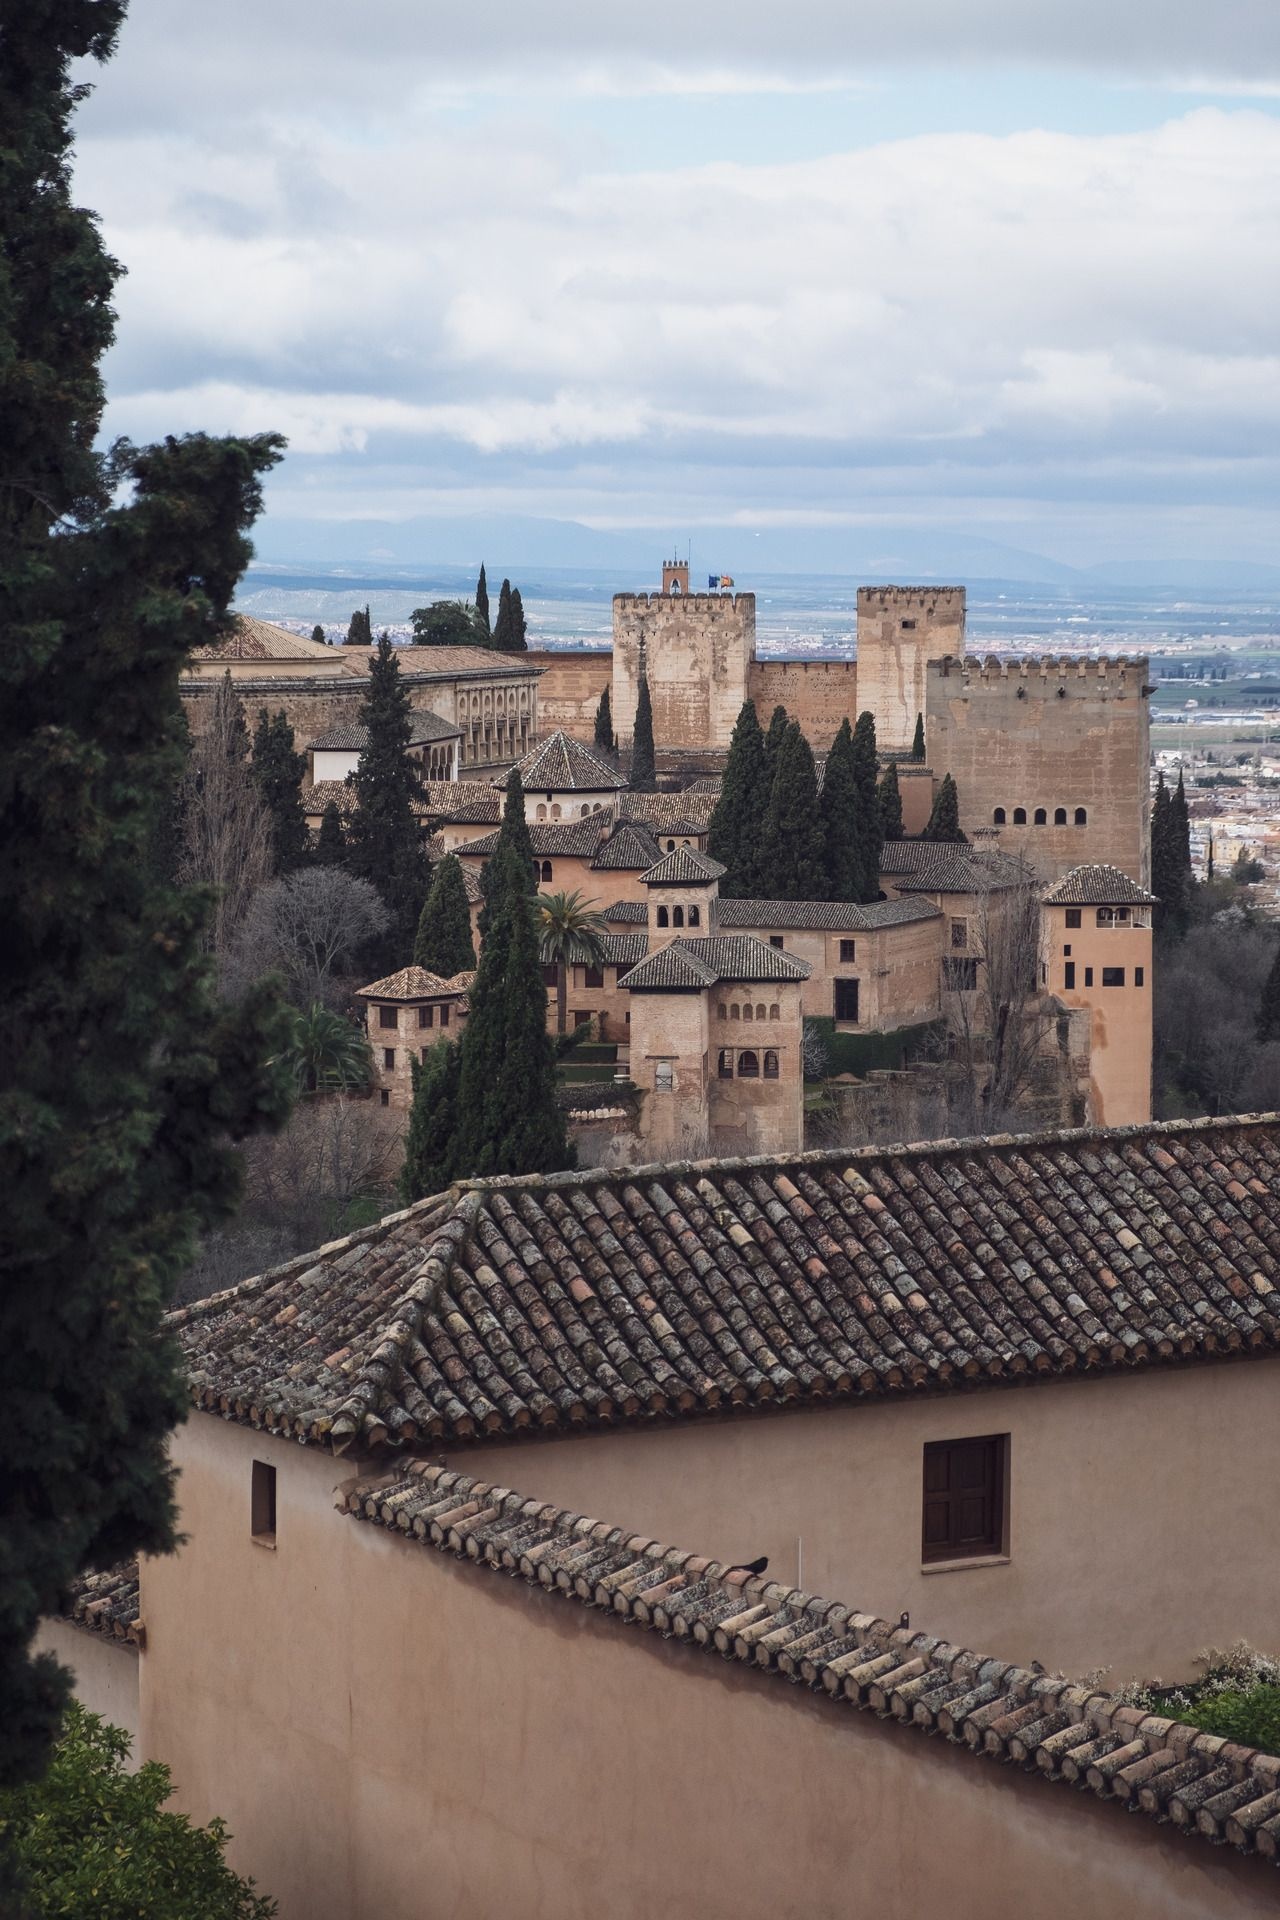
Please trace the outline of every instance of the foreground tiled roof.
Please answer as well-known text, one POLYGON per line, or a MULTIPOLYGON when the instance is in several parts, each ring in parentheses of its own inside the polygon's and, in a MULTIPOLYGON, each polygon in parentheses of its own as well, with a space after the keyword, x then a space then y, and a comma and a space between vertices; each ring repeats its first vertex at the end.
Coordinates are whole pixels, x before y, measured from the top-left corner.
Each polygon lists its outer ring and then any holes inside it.
POLYGON ((445 979, 419 966, 411 965, 389 976, 356 990, 357 997, 384 1000, 414 1001, 418 999, 466 995, 474 983, 475 971, 464 971, 445 979))
MULTIPOLYGON (((603 815, 592 815, 582 819, 530 824, 528 828, 532 853, 539 858, 573 857, 591 860, 597 852, 603 828, 608 825, 603 815)), ((460 853, 488 857, 496 851, 500 836, 500 830, 469 841, 456 850, 460 853)))
POLYGON ((1114 905, 1127 904, 1156 905, 1156 897, 1141 887, 1120 869, 1106 863, 1078 866, 1059 879, 1042 896, 1046 903, 1070 905, 1114 905))
POLYGON ((628 870, 633 871, 645 871, 659 862, 663 854, 651 830, 642 822, 623 821, 614 827, 600 845, 592 863, 593 869, 604 871, 628 870))
POLYGON ((680 938, 663 946, 642 960, 618 982, 630 991, 700 990, 717 984, 721 977, 719 971, 680 938))
POLYGON ((682 846, 666 854, 643 877, 645 885, 702 885, 721 879, 727 870, 724 865, 710 856, 692 848, 682 846))
POLYGON ((939 918, 939 909, 926 901, 915 899, 886 900, 865 904, 819 901, 721 899, 717 903, 717 923, 722 928, 761 928, 834 931, 869 932, 884 927, 939 918))
POLYGON ((719 982, 794 982, 809 978, 811 969, 808 963, 747 934, 701 936, 682 935, 651 954, 634 972, 620 979, 620 984, 634 991, 696 984, 699 970, 707 985, 719 982))
MULTIPOLYGON (((626 1623, 738 1662, 759 1676, 805 1686, 833 1708, 862 1708, 923 1734, 942 1733, 952 1745, 958 1768, 983 1757, 1093 1792, 1123 1809, 1175 1824, 1188 1839, 1225 1840, 1274 1861, 1280 1853, 1280 1759, 1125 1704, 1114 1695, 960 1647, 936 1637, 654 1540, 605 1521, 573 1514, 501 1486, 423 1462, 393 1479, 359 1481, 338 1496, 344 1513, 471 1563, 595 1610, 620 1630, 626 1623)), ((928 1822, 924 1796, 915 1814, 928 1822)), ((993 1893, 992 1915, 1004 1911, 993 1893)))
MULTIPOLYGON (((625 779, 582 744, 558 729, 537 745, 517 763, 526 792, 581 791, 598 792, 626 787, 625 779)), ((506 786, 506 775, 495 780, 496 785, 506 786)))
POLYGON ((139 1572, 137 1559, 103 1573, 87 1573, 78 1577, 69 1587, 61 1616, 73 1624, 102 1637, 119 1641, 134 1649, 141 1643, 142 1635, 139 1614, 139 1572))
POLYGON ((671 1418, 693 1413, 965 1388, 1280 1350, 1280 1114, 1098 1131, 661 1166, 469 1183, 168 1317, 183 1346, 193 1397, 206 1409, 305 1439, 381 1445, 671 1418))

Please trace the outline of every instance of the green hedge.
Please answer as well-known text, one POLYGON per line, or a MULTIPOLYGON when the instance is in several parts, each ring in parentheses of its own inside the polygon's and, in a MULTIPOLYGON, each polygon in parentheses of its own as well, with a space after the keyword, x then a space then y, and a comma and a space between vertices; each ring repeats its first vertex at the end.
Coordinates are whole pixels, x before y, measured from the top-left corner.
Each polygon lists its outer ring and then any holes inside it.
POLYGON ((901 1069, 927 1049, 939 1030, 937 1022, 929 1022, 885 1032, 837 1032, 834 1018, 828 1016, 806 1017, 805 1028, 820 1035, 826 1054, 825 1075, 808 1077, 828 1077, 848 1072, 862 1079, 872 1071, 901 1069))

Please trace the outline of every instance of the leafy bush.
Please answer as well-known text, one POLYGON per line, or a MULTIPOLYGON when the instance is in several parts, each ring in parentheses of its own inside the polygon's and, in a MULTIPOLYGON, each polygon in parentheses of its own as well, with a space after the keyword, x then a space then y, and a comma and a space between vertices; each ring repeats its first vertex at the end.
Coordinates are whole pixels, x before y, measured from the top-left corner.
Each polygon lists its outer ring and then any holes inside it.
POLYGON ((1177 1716, 1209 1733, 1275 1754, 1280 1754, 1280 1686, 1261 1684, 1244 1691, 1227 1690, 1194 1702, 1177 1716))
POLYGON ((806 1078, 815 1079, 847 1072, 863 1078, 872 1071, 900 1069, 928 1048, 936 1032, 935 1022, 900 1028, 886 1033, 875 1032, 859 1033, 837 1032, 834 1018, 827 1016, 806 1016, 804 1023, 804 1065, 806 1078))
MULTIPOLYGON (((1198 1657, 1197 1664, 1206 1669, 1203 1681, 1166 1689, 1158 1681, 1130 1684, 1116 1691, 1116 1697, 1131 1705, 1196 1726, 1207 1733, 1280 1755, 1280 1660, 1257 1651, 1240 1640, 1227 1650, 1208 1648, 1198 1657)), ((1102 1675, 1090 1676, 1094 1684, 1103 1684, 1102 1675)))
POLYGON ((131 1774, 124 1770, 131 1742, 127 1733, 71 1702, 48 1770, 42 1780, 0 1793, 0 1850, 7 1851, 17 1870, 26 1913, 34 1920, 239 1920, 269 1920, 278 1908, 232 1871, 222 1856, 229 1832, 218 1818, 202 1829, 182 1815, 162 1810, 173 1789, 168 1767, 150 1761, 131 1774))

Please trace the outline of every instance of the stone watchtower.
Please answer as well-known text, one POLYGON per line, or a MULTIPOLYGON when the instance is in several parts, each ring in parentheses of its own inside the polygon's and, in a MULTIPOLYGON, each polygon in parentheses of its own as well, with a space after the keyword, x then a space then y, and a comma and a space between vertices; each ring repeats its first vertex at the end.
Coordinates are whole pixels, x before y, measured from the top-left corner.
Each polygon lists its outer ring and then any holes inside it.
POLYGON ((748 677, 755 650, 755 594, 690 590, 690 564, 674 559, 663 564, 661 592, 614 595, 611 703, 614 725, 621 740, 630 741, 638 697, 640 652, 643 643, 652 706, 655 742, 659 751, 727 748, 741 706, 748 696, 748 677))
POLYGON ((965 591, 962 587, 916 587, 882 586, 859 588, 857 598, 857 701, 860 709, 874 712, 878 746, 888 750, 905 750, 912 745, 917 716, 926 713, 927 663, 964 653, 965 591))

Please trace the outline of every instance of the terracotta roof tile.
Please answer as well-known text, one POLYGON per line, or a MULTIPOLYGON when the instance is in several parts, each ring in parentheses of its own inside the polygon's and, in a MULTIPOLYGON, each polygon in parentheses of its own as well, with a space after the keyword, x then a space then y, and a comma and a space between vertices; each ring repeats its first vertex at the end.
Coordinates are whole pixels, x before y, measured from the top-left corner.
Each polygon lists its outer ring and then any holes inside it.
POLYGON ((619 981, 631 991, 674 990, 700 990, 718 983, 721 976, 717 969, 686 944, 683 939, 677 939, 650 954, 619 981))
POLYGON ((652 832, 643 822, 623 821, 613 827, 601 844, 592 863, 593 869, 602 871, 627 870, 643 872, 657 863, 662 857, 662 852, 652 832))
POLYGON ((808 963, 749 934, 700 936, 681 935, 669 946, 655 950, 639 968, 619 981, 631 991, 694 986, 722 981, 744 982, 797 981, 808 978, 811 971, 808 963))
POLYGON ((136 1650, 144 1638, 140 1620, 138 1563, 136 1559, 101 1573, 87 1573, 80 1576, 69 1587, 60 1615, 72 1624, 103 1637, 120 1641, 136 1650))
POLYGON ((422 1461, 397 1477, 359 1481, 338 1496, 346 1515, 457 1557, 459 1564, 519 1578, 546 1593, 592 1609, 615 1628, 627 1624, 679 1639, 708 1655, 735 1658, 758 1678, 805 1684, 833 1708, 865 1710, 923 1734, 942 1733, 958 1767, 985 1758, 1039 1771, 1046 1780, 1084 1788, 1128 1811, 1175 1823, 1191 1845, 1200 1837, 1275 1859, 1280 1855, 1280 1759, 1123 1704, 1120 1696, 951 1644, 942 1638, 767 1579, 600 1520, 562 1510, 492 1483, 422 1461))
POLYGON ((333 664, 340 660, 340 650, 271 623, 246 615, 234 615, 229 632, 217 644, 193 647, 191 658, 202 661, 281 660, 312 659, 333 664))
MULTIPOLYGON (((525 791, 583 791, 598 792, 623 788, 626 784, 625 779, 579 742, 558 729, 539 743, 517 763, 525 791)), ((494 785, 506 786, 506 775, 495 779, 494 785)))
MULTIPOLYGON (((354 787, 346 781, 316 781, 302 792, 304 811, 309 815, 321 814, 331 802, 337 805, 341 815, 348 816, 353 813, 358 803, 354 787)), ((425 819, 432 810, 424 792, 411 795, 410 805, 412 813, 425 819)))
POLYGON ((605 911, 603 918, 612 925, 647 925, 648 905, 647 901, 633 901, 625 900, 612 903, 605 911))
POLYGON ((648 933, 636 933, 606 933, 600 936, 605 964, 621 967, 633 967, 646 957, 648 950, 648 933))
POLYGON ((1156 897, 1142 888, 1120 869, 1105 863, 1075 867, 1045 891, 1042 897, 1046 903, 1072 905, 1108 905, 1131 904, 1156 905, 1156 897))
POLYGON ((376 982, 356 990, 357 997, 384 1000, 410 1001, 429 998, 466 995, 475 981, 475 971, 465 971, 445 979, 414 964, 376 982))
POLYGON ((885 842, 880 863, 882 875, 890 877, 898 890, 930 892, 964 892, 1004 890, 1026 882, 1031 876, 1030 869, 1011 856, 962 844, 905 840, 885 842))
POLYGON ((649 1420, 698 1411, 954 1388, 1280 1351, 1280 1114, 1129 1128, 590 1172, 466 1184, 171 1316, 197 1404, 240 1420, 340 1446, 469 1440, 541 1427, 649 1420))
MULTIPOLYGON (((541 858, 559 857, 576 857, 592 861, 600 844, 602 830, 607 824, 603 815, 593 815, 583 819, 529 824, 529 835, 533 854, 541 858)), ((457 850, 463 853, 487 857, 497 850, 501 830, 470 841, 457 850)))
POLYGON ((721 878, 727 870, 722 864, 710 856, 688 847, 679 847, 664 856, 642 876, 645 885, 706 884, 721 878))
POLYGON ((642 794, 630 792, 620 795, 617 805, 618 817, 645 821, 657 834, 668 834, 682 831, 704 833, 716 802, 716 794, 686 790, 679 793, 642 794))
POLYGON ((759 928, 863 932, 873 931, 882 927, 940 918, 940 910, 926 901, 914 899, 887 900, 864 904, 818 901, 718 899, 716 920, 721 928, 759 928))
MULTIPOLYGON (((312 750, 363 752, 368 740, 367 728, 360 722, 347 722, 332 727, 308 743, 312 750)), ((410 713, 410 746, 424 744, 436 740, 461 738, 461 730, 429 710, 417 709, 410 713)))

